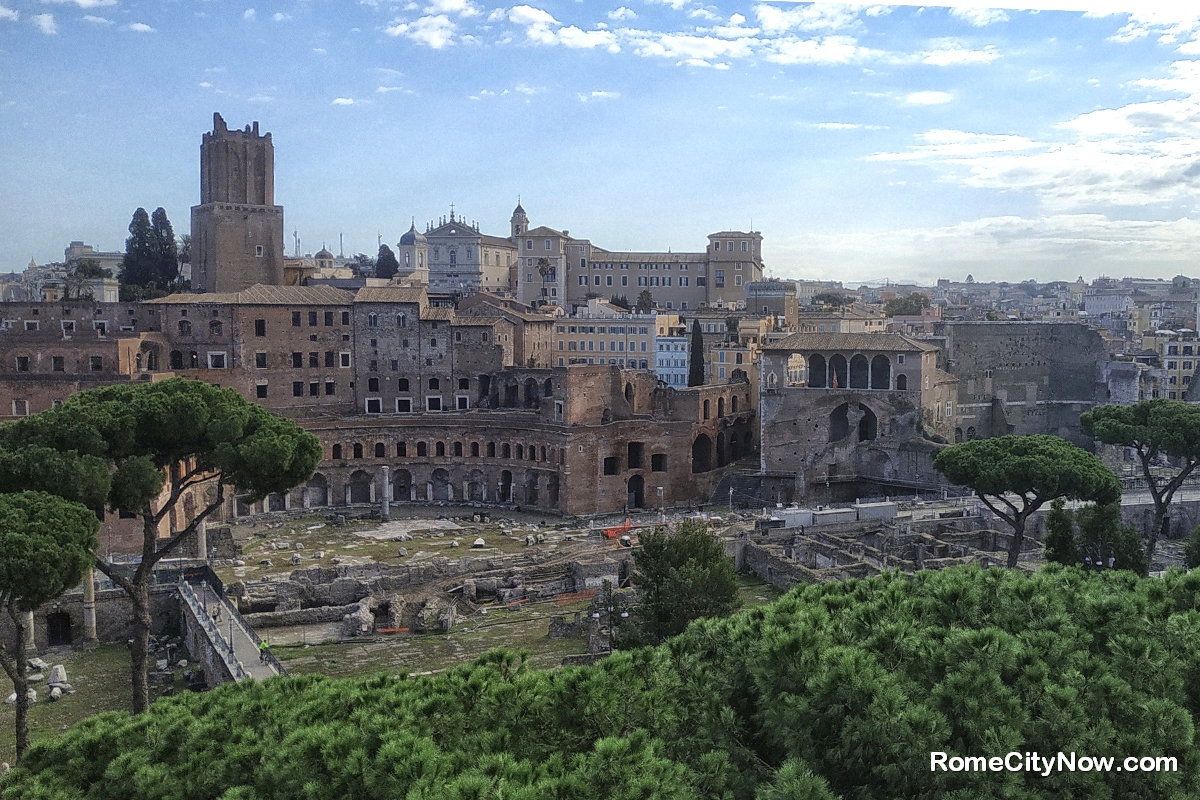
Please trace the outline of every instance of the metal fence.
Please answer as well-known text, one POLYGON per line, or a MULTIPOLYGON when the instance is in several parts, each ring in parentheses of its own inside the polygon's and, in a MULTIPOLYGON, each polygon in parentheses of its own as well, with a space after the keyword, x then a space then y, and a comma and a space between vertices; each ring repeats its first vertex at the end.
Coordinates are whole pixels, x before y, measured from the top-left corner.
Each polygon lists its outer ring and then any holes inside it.
POLYGON ((235 681, 242 681, 249 677, 234 653, 231 644, 225 640, 216 624, 209 618, 203 605, 190 584, 185 581, 179 581, 178 586, 180 596, 187 605, 205 633, 209 641, 225 663, 235 681))

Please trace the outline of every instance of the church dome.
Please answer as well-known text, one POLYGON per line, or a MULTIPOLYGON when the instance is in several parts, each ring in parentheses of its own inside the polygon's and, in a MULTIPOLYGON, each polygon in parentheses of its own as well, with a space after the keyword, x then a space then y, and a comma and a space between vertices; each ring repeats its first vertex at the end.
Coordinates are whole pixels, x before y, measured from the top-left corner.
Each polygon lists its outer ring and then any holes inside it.
POLYGON ((398 244, 402 246, 422 245, 427 244, 427 240, 425 236, 416 230, 414 221, 409 231, 402 235, 398 244))
POLYGON ((333 254, 324 247, 315 254, 314 258, 318 260, 333 260, 334 258, 333 254))

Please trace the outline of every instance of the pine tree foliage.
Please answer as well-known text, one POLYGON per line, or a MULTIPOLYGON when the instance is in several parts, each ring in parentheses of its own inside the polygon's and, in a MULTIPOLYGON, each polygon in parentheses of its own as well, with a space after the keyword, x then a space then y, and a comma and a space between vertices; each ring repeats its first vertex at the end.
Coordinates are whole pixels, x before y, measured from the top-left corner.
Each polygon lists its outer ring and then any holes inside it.
POLYGON ((592 667, 531 671, 522 656, 501 650, 439 676, 337 680, 313 676, 224 685, 213 692, 162 699, 140 718, 112 712, 91 718, 61 736, 35 744, 0 789, 5 800, 34 797, 159 799, 240 798, 560 798, 720 798, 730 800, 920 800, 1196 797, 1200 787, 1196 723, 1200 708, 1200 575, 1173 571, 1156 580, 1117 570, 1097 574, 1052 564, 1037 574, 967 567, 799 587, 775 603, 718 620, 701 620, 660 646, 617 653, 592 667), (1177 759, 1177 771, 946 772, 929 769, 932 750, 960 756, 1003 756, 1011 751, 1102 756, 1153 755, 1177 759))

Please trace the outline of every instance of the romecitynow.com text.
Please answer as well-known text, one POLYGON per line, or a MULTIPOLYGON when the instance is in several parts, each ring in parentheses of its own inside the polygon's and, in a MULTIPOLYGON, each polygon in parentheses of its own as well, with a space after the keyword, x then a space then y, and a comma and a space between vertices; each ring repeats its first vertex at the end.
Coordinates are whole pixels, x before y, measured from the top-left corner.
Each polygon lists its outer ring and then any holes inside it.
POLYGON ((988 757, 976 756, 949 756, 946 752, 933 751, 931 755, 931 771, 968 772, 1031 772, 1047 777, 1056 772, 1174 772, 1178 770, 1177 759, 1173 757, 1139 757, 1131 756, 1127 758, 1078 756, 1073 752, 1047 757, 1034 752, 1011 752, 1003 756, 988 757))

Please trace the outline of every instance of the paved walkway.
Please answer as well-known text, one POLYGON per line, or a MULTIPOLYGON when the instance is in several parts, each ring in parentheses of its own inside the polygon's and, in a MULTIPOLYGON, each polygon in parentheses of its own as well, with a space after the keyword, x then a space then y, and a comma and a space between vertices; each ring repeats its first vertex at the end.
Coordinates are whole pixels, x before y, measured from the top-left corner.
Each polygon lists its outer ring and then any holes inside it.
POLYGON ((230 644, 235 656, 249 676, 260 681, 278 674, 273 666, 260 661, 258 643, 236 620, 227 601, 218 596, 212 588, 207 586, 194 586, 197 595, 211 619, 214 607, 220 607, 220 620, 217 627, 223 639, 230 644))

